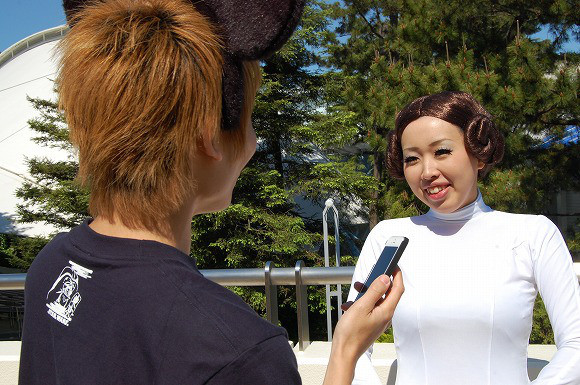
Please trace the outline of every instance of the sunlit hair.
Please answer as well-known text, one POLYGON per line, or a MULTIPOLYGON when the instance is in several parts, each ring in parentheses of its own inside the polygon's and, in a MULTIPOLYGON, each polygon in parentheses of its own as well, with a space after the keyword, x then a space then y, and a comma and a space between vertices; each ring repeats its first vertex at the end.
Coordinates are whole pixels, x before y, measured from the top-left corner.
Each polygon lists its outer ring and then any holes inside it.
POLYGON ((391 176, 397 179, 404 179, 401 139, 404 129, 412 122, 424 116, 435 117, 457 126, 463 131, 466 150, 486 165, 479 172, 478 176, 483 177, 490 171, 491 167, 501 161, 504 151, 504 137, 494 123, 491 115, 469 93, 454 91, 446 91, 439 93, 420 97, 403 108, 396 117, 395 129, 389 132, 386 159, 386 165, 391 176))
MULTIPOLYGON (((59 46, 62 55, 57 83, 61 107, 64 111, 70 130, 71 141, 78 148, 79 162, 78 180, 90 189, 89 211, 93 217, 100 215, 110 220, 117 219, 130 228, 144 228, 160 231, 159 223, 170 214, 175 212, 195 190, 195 183, 192 179, 192 161, 197 141, 204 130, 220 136, 222 97, 222 44, 211 23, 188 3, 178 0, 109 0, 86 7, 71 20, 72 27, 59 46)), ((235 150, 244 146, 244 128, 222 135, 235 150)), ((249 63, 244 73, 253 75, 245 82, 259 85, 259 70, 256 63, 249 63)), ((245 116, 251 113, 252 104, 246 100, 245 116)))

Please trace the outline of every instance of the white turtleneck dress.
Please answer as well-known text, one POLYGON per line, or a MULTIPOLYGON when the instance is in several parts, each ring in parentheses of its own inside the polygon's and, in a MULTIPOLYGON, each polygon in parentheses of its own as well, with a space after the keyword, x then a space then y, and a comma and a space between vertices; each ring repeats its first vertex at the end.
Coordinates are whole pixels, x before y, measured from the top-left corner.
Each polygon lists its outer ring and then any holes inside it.
MULTIPOLYGON (((580 293, 570 254, 557 227, 547 217, 505 213, 490 209, 479 196, 475 202, 451 214, 441 214, 432 210, 422 216, 381 221, 370 233, 361 252, 352 281, 364 281, 379 255, 387 239, 392 236, 407 236, 409 243, 399 263, 403 276, 405 291, 395 311, 393 323, 397 361, 397 385, 521 385, 530 384, 527 373, 527 347, 532 325, 533 304, 538 291, 543 299, 553 328, 558 351, 532 384, 537 385, 580 385, 580 293)), ((354 384, 374 384, 380 382, 370 362, 370 350, 358 361, 354 384)), ((357 295, 351 287, 349 301, 357 295)))

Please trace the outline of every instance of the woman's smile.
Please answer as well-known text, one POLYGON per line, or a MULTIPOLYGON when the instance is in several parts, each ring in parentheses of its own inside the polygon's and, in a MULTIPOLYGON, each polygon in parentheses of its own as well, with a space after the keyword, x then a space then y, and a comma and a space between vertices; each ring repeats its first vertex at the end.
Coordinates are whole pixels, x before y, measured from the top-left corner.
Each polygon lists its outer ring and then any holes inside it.
POLYGON ((401 141, 404 162, 403 169, 405 178, 415 195, 433 210, 444 213, 449 213, 457 210, 474 201, 477 196, 477 184, 478 170, 483 167, 483 163, 479 161, 470 153, 465 148, 463 132, 459 127, 440 119, 434 117, 424 116, 408 124, 402 134, 401 141))
POLYGON ((440 185, 429 187, 423 190, 425 190, 426 191, 428 198, 435 201, 443 199, 447 194, 449 191, 450 185, 446 184, 448 185, 440 185))

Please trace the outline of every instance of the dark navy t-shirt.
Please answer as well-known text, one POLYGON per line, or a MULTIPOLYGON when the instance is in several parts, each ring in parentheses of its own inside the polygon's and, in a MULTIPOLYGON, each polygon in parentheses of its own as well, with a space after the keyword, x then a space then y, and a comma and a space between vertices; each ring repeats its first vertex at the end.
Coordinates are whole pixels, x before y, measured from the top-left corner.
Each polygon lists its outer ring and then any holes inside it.
POLYGON ((235 294, 203 277, 188 256, 173 247, 158 242, 109 237, 96 233, 85 223, 67 233, 59 234, 40 252, 28 272, 25 289, 25 309, 20 367, 20 384, 264 384, 300 384, 295 357, 289 345, 285 330, 271 324, 259 316, 235 294))

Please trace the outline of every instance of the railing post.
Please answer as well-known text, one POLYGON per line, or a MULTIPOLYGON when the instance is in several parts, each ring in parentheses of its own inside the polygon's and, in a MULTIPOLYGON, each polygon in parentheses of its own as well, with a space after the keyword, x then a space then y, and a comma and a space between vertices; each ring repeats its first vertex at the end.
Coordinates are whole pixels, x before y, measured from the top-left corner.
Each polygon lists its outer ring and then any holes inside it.
POLYGON ((274 263, 271 261, 267 261, 265 265, 265 285, 266 307, 266 315, 268 320, 275 325, 278 325, 278 311, 277 290, 277 286, 272 284, 271 275, 272 268, 274 267, 274 263))
MULTIPOLYGON (((340 268, 340 241, 339 222, 338 211, 332 199, 330 198, 325 201, 325 207, 322 214, 323 220, 323 231, 324 249, 325 267, 330 267, 328 231, 328 210, 332 208, 334 222, 335 238, 335 266, 340 268)), ((332 340, 332 314, 331 297, 337 297, 337 319, 340 320, 342 313, 341 309, 342 301, 342 291, 340 283, 336 285, 336 291, 331 290, 331 285, 326 283, 326 297, 327 319, 327 339, 330 343, 332 340)))
POLYGON ((299 259, 295 266, 296 294, 298 330, 299 348, 300 351, 304 351, 310 343, 309 330, 308 314, 307 291, 307 286, 303 284, 302 277, 302 269, 305 265, 303 261, 299 259))

